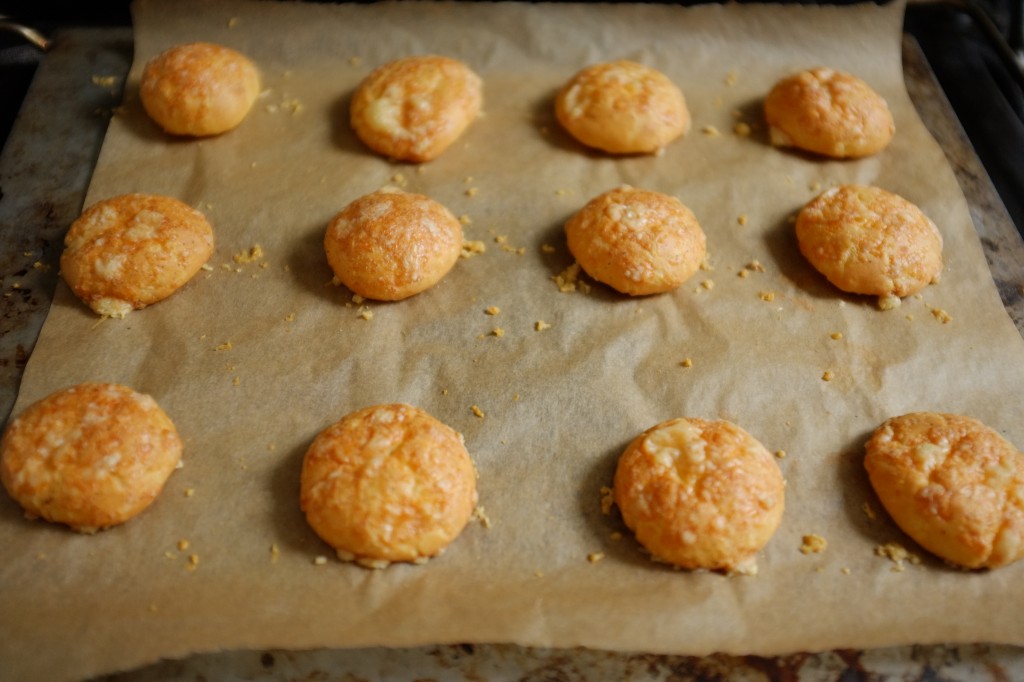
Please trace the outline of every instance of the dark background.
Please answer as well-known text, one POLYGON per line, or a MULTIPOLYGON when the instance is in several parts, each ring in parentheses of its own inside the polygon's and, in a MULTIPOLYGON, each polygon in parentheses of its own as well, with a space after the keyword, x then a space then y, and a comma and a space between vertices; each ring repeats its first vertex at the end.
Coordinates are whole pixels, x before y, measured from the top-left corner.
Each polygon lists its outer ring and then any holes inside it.
MULTIPOLYGON (((905 28, 918 42, 1020 233, 1024 236, 1024 72, 1021 68, 1022 45, 1024 41, 1024 0, 941 0, 908 5, 905 28)), ((129 2, 91 2, 87 0, 40 0, 36 2, 0 2, 0 14, 34 28, 48 37, 60 26, 130 26, 129 2)), ((5 141, 42 53, 15 34, 0 30, 0 141, 5 141)), ((849 2, 832 0, 835 5, 849 2)))

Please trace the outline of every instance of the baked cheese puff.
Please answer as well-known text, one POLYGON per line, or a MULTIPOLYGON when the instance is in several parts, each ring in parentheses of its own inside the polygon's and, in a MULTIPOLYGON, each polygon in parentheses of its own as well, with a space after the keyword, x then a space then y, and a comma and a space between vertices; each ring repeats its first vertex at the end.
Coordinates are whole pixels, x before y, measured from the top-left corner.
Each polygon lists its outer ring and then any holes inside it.
POLYGON ((887 309, 897 306, 901 298, 914 294, 928 285, 939 281, 943 265, 942 251, 943 239, 935 224, 915 205, 896 194, 871 186, 844 185, 827 190, 811 201, 799 212, 796 223, 796 234, 800 250, 804 257, 836 287, 850 293, 878 296, 880 308, 887 309))
POLYGON ((629 295, 647 295, 672 290, 691 277, 699 268, 706 255, 706 238, 694 214, 675 197, 652 191, 623 186, 595 197, 565 223, 565 230, 569 249, 585 272, 593 278, 629 295))
POLYGON ((167 132, 178 135, 199 137, 217 135, 232 129, 239 125, 249 112, 260 91, 260 77, 257 68, 245 55, 226 47, 214 44, 199 42, 172 47, 151 60, 146 65, 140 85, 140 97, 144 108, 151 118, 167 132))
POLYGON ((89 533, 126 522, 148 507, 158 496, 172 472, 179 465, 183 446, 173 423, 152 397, 117 384, 85 383, 59 391, 33 404, 9 423, 0 442, 0 479, 11 497, 23 507, 27 516, 67 525, 77 531, 89 533))
POLYGON ((968 568, 998 568, 1024 557, 1024 455, 995 431, 972 417, 922 411, 891 418, 877 429, 867 443, 864 463, 871 483, 884 507, 899 527, 925 549, 954 564, 968 568))
POLYGON ((419 163, 429 161, 437 157, 455 141, 477 117, 482 105, 482 80, 465 63, 448 57, 429 55, 408 57, 384 64, 369 74, 357 88, 350 105, 350 123, 357 136, 371 149, 388 158, 419 163))
POLYGON ((392 188, 386 188, 356 199, 335 216, 329 224, 324 240, 327 259, 338 281, 356 294, 371 299, 393 301, 404 299, 428 289, 444 277, 453 267, 461 252, 463 235, 460 223, 443 205, 423 195, 408 193, 392 188))
POLYGON ((189 281, 209 259, 213 252, 214 242, 212 227, 200 212, 173 198, 157 195, 127 194, 100 201, 85 210, 69 229, 60 262, 62 276, 75 294, 99 315, 122 318, 134 309, 139 309, 168 297, 189 281))
POLYGON ((615 154, 655 153, 688 131, 691 123, 690 115, 682 92, 669 78, 656 69, 627 60, 591 65, 580 71, 565 84, 556 96, 555 113, 562 126, 575 138, 584 145, 615 154))
POLYGON ((782 147, 794 147, 833 158, 857 158, 876 154, 885 148, 892 139, 895 129, 894 120, 885 100, 866 83, 857 77, 828 68, 815 68, 800 72, 782 79, 769 92, 764 102, 764 110, 772 144, 782 147))
POLYGON ((614 478, 613 497, 625 523, 655 559, 687 569, 704 569, 751 574, 756 573, 756 555, 768 542, 780 524, 784 508, 784 479, 774 458, 759 441, 737 425, 723 420, 713 421, 691 418, 677 418, 654 426, 634 439, 620 456, 614 478))
POLYGON ((476 471, 459 434, 418 407, 387 403, 354 411, 320 433, 309 447, 302 466, 300 506, 313 530, 337 551, 339 558, 373 568, 382 568, 393 562, 422 562, 442 552, 463 531, 477 503, 476 471))

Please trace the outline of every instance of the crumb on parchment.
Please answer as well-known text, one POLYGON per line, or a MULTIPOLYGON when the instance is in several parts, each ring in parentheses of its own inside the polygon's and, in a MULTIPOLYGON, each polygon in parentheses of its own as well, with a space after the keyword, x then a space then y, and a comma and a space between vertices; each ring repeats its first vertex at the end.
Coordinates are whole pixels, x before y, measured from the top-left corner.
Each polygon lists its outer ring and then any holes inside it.
POLYGON ((687 357, 680 362, 679 365, 684 368, 690 368, 693 366, 693 362, 691 358, 687 357))
POLYGON ((482 241, 464 241, 460 255, 461 258, 470 258, 486 252, 486 244, 482 241))
POLYGON ((481 419, 484 419, 486 415, 480 407, 476 405, 471 405, 470 410, 473 414, 475 416, 481 419))
POLYGON ((802 535, 802 542, 800 548, 800 552, 805 555, 810 554, 819 554, 824 552, 827 547, 827 540, 822 536, 815 534, 802 535))
POLYGON ((602 552, 592 552, 587 555, 587 561, 592 564, 597 563, 601 561, 605 558, 605 554, 602 552))
POLYGON ((876 514, 873 508, 869 502, 865 502, 862 506, 862 509, 865 515, 868 519, 873 521, 877 518, 876 514))
POLYGON ((539 332, 543 331, 547 329, 551 328, 551 325, 542 320, 538 320, 534 325, 534 329, 539 332))
POLYGON ((265 256, 261 245, 257 243, 249 249, 235 254, 232 259, 235 263, 244 264, 256 262, 260 260, 265 256))
POLYGON ((889 559, 894 565, 892 570, 896 572, 901 572, 905 570, 904 561, 914 565, 920 564, 920 558, 910 552, 898 542, 890 542, 875 547, 874 551, 875 555, 881 557, 889 559))
POLYGON ((482 505, 478 505, 474 509, 471 515, 472 519, 478 522, 486 529, 490 529, 492 526, 492 522, 482 505))
POLYGON ((611 487, 603 486, 600 489, 600 503, 601 513, 606 516, 611 514, 611 510, 614 504, 614 492, 611 487))

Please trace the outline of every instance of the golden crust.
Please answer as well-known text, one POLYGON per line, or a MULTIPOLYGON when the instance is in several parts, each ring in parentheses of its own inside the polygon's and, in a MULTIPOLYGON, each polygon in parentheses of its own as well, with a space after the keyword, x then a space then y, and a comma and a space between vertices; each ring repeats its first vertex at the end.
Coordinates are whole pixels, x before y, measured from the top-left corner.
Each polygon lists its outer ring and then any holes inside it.
POLYGON ((844 185, 826 191, 810 202, 800 211, 796 224, 796 234, 801 252, 813 266, 837 287, 847 292, 885 297, 906 297, 939 280, 942 268, 942 237, 934 223, 913 204, 897 195, 876 187, 844 185))
POLYGON ((889 419, 878 428, 867 443, 865 464, 871 483, 881 502, 898 526, 925 549, 952 563, 969 568, 997 568, 1024 557, 1024 455, 997 433, 977 420, 966 416, 925 412, 909 414, 889 419))
POLYGON ((211 43, 191 43, 170 48, 147 63, 140 85, 140 99, 149 116, 166 131, 172 134, 194 136, 212 136, 228 131, 240 124, 250 110, 260 91, 260 81, 258 69, 246 56, 232 49, 211 43))
POLYGON ((777 146, 791 146, 835 158, 859 158, 877 153, 888 145, 895 131, 893 117, 884 99, 862 80, 852 75, 826 68, 817 68, 803 71, 781 80, 771 89, 764 102, 764 110, 772 141, 777 146))
POLYGON ((624 186, 602 194, 590 201, 565 224, 568 247, 583 269, 593 278, 629 295, 645 295, 668 291, 679 286, 697 271, 706 254, 706 238, 693 213, 676 198, 661 193, 624 186))
POLYGON ((114 317, 123 317, 133 309, 139 309, 168 297, 192 278, 213 253, 213 231, 206 218, 199 212, 174 198, 130 193, 101 201, 87 209, 71 226, 65 238, 65 249, 61 257, 62 276, 77 296, 99 314, 114 317))
POLYGON ((625 523, 636 535, 638 541, 657 559, 685 568, 752 572, 755 555, 767 544, 780 523, 784 508, 784 481, 778 465, 762 444, 741 428, 729 422, 679 418, 662 423, 646 431, 631 442, 619 459, 614 481, 614 496, 625 523))
POLYGON ((353 412, 319 434, 306 453, 302 469, 300 505, 314 531, 344 558, 370 565, 380 562, 417 562, 436 555, 449 545, 464 529, 477 502, 475 469, 458 433, 420 409, 406 405, 394 404, 373 406, 353 412))
POLYGON ((30 406, 9 424, 0 443, 0 478, 8 492, 24 509, 27 516, 65 524, 80 532, 91 532, 125 522, 150 506, 181 459, 182 443, 172 422, 151 397, 116 384, 87 383, 59 391, 30 406))
POLYGON ((434 285, 450 271, 461 254, 463 237, 460 223, 444 206, 425 196, 386 188, 364 196, 350 203, 331 221, 325 234, 324 245, 328 261, 338 280, 355 293, 366 298, 391 301, 404 299, 421 292, 434 285))
POLYGON ((368 147, 387 157, 404 161, 423 162, 434 159, 452 144, 478 116, 482 103, 482 81, 464 62, 441 56, 428 55, 403 58, 380 66, 365 78, 353 96, 350 109, 350 122, 356 134, 368 147))
POLYGON ((555 98, 555 114, 562 126, 581 143, 611 153, 620 154, 657 152, 690 129, 690 115, 682 92, 672 81, 658 70, 626 59, 613 62, 593 65, 582 70, 566 83, 555 98))

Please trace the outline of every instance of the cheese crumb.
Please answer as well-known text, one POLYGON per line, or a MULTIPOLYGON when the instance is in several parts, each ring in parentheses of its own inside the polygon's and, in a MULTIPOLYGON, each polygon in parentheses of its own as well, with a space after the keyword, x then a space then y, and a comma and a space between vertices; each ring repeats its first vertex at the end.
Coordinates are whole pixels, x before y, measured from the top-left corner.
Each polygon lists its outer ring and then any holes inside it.
POLYGON ((890 542, 875 547, 874 552, 876 556, 887 558, 894 563, 893 571, 898 572, 905 570, 904 561, 908 562, 915 565, 920 563, 920 558, 908 551, 902 545, 897 542, 890 542))
POLYGON ((473 511, 471 517, 473 519, 480 523, 485 529, 489 529, 492 527, 492 523, 483 506, 478 505, 473 511))
POLYGON ((401 173, 397 173, 392 176, 391 181, 395 183, 398 187, 403 188, 407 186, 408 182, 406 177, 401 173))
POLYGON ((710 290, 714 287, 714 283, 713 281, 709 279, 710 280, 703 280, 701 283, 702 288, 706 290, 710 290))
POLYGON ((321 566, 326 565, 328 560, 326 556, 320 555, 313 559, 313 563, 317 566, 321 566))
POLYGON ((682 367, 686 368, 690 368, 693 366, 693 362, 691 358, 687 357, 679 363, 682 367))
POLYGON ((579 279, 580 267, 579 263, 574 263, 558 274, 551 277, 556 284, 559 290, 564 293, 569 293, 577 290, 577 286, 581 283, 579 279))
POLYGON ((496 327, 490 331, 490 335, 499 338, 503 337, 505 333, 504 329, 500 327, 496 327))
POLYGON ((839 340, 843 338, 843 334, 842 333, 837 331, 838 332, 833 332, 830 334, 830 338, 834 340, 839 340))
POLYGON ((476 405, 471 405, 470 409, 473 415, 481 419, 484 419, 486 415, 482 409, 476 405))
POLYGON ((224 351, 231 350, 233 347, 232 343, 229 341, 218 345, 214 347, 213 351, 224 351))
POLYGON ((702 127, 701 132, 705 135, 709 137, 716 137, 720 135, 719 130, 715 126, 711 125, 706 125, 702 127))
POLYGON ((819 554, 824 552, 827 547, 827 541, 824 537, 814 534, 803 535, 800 550, 801 554, 819 554))
POLYGON ((542 320, 538 320, 534 325, 534 329, 539 332, 550 328, 551 325, 542 320))
POLYGON ((232 259, 235 263, 244 264, 255 262, 263 258, 264 254, 262 247, 258 244, 255 244, 254 246, 247 250, 235 254, 232 259))
POLYGON ((373 311, 367 308, 361 308, 357 316, 361 319, 368 321, 373 319, 374 315, 373 311))
POLYGON ((553 253, 556 251, 555 247, 549 244, 542 244, 540 247, 540 252, 548 254, 553 253))
POLYGON ((931 311, 932 316, 943 324, 947 324, 952 321, 952 317, 944 310, 939 308, 932 308, 931 311))
POLYGON ((840 572, 844 575, 850 575, 851 573, 851 569, 847 567, 841 567, 840 572))
POLYGON ((468 225, 472 223, 471 217, 467 214, 462 214, 464 215, 459 216, 459 220, 460 224, 464 225, 468 225))
POLYGON ((879 309, 884 311, 896 309, 901 305, 901 299, 897 296, 893 294, 887 294, 889 295, 880 296, 877 303, 879 309))
POLYGON ((189 545, 189 541, 186 539, 180 539, 177 543, 177 547, 179 551, 184 551, 188 549, 189 545))
POLYGON ((825 370, 827 371, 824 371, 821 378, 822 380, 827 382, 833 380, 835 374, 831 371, 825 370))
POLYGON ((187 566, 187 570, 195 570, 199 563, 199 558, 197 554, 190 554, 188 560, 189 562, 187 566))
POLYGON ((868 501, 862 505, 862 509, 865 515, 868 519, 873 521, 877 518, 876 514, 873 508, 868 501))
POLYGON ((486 246, 484 242, 480 241, 464 241, 460 255, 461 258, 469 258, 477 255, 486 252, 486 246))
POLYGON ((750 125, 742 121, 735 124, 733 131, 737 136, 742 137, 748 137, 752 131, 750 125))
POLYGON ((280 551, 278 545, 275 543, 270 546, 271 563, 276 563, 280 556, 280 551))
POLYGON ((587 555, 587 561, 592 564, 598 563, 605 558, 605 554, 602 552, 592 552, 587 555))
POLYGON ((737 218, 738 225, 743 226, 747 225, 748 221, 748 217, 746 213, 740 214, 737 218))
POLYGON ((473 197, 477 195, 478 191, 479 191, 477 187, 470 187, 472 188, 468 188, 465 192, 466 196, 471 197, 473 197))
POLYGON ((184 496, 186 497, 190 497, 194 496, 195 492, 195 488, 186 488, 184 492, 184 496))
POLYGON ((763 301, 768 302, 772 302, 775 298, 775 293, 771 291, 759 291, 759 298, 763 301))
POLYGON ((732 87, 737 82, 738 76, 735 71, 730 71, 726 76, 724 80, 725 85, 732 87))
POLYGON ((786 451, 781 449, 775 452, 775 457, 779 459, 784 459, 787 455, 786 451))
POLYGON ((485 314, 493 316, 500 314, 500 308, 497 306, 490 306, 484 310, 485 314))

